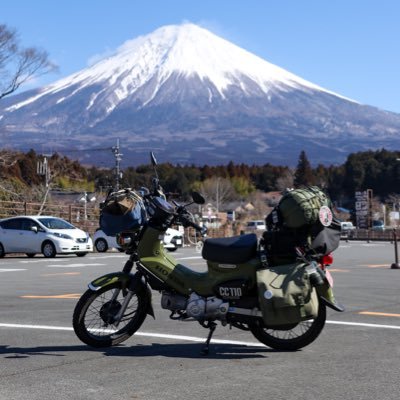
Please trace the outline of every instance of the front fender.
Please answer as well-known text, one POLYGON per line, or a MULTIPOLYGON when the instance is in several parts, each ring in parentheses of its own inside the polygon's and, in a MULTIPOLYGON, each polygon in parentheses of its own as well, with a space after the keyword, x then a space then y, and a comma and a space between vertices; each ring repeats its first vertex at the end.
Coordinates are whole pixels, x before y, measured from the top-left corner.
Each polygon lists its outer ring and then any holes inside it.
POLYGON ((152 294, 150 289, 143 279, 141 274, 139 273, 132 274, 123 272, 114 272, 102 276, 98 278, 91 282, 88 286, 90 290, 97 291, 109 285, 120 282, 122 289, 128 289, 132 290, 136 293, 143 295, 145 297, 147 305, 147 313, 155 318, 153 309, 152 304, 152 294))
POLYGON ((94 291, 97 291, 111 284, 118 283, 116 282, 121 282, 123 288, 127 288, 129 286, 129 282, 133 279, 134 275, 122 272, 114 272, 102 276, 89 283, 88 288, 94 291))

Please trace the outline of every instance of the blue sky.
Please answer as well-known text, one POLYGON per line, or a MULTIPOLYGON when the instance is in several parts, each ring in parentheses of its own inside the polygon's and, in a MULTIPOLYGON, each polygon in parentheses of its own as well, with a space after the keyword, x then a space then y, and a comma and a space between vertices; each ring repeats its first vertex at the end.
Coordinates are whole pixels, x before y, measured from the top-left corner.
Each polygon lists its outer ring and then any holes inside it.
POLYGON ((200 25, 274 64, 327 89, 365 104, 400 113, 400 22, 400 1, 394 0, 171 0, 34 0, 1 1, 0 10, 0 22, 14 28, 19 32, 21 44, 43 48, 49 52, 51 58, 59 67, 59 73, 41 77, 35 85, 42 85, 56 80, 86 67, 91 60, 116 48, 127 40, 149 33, 163 25, 176 24, 189 21, 200 25))

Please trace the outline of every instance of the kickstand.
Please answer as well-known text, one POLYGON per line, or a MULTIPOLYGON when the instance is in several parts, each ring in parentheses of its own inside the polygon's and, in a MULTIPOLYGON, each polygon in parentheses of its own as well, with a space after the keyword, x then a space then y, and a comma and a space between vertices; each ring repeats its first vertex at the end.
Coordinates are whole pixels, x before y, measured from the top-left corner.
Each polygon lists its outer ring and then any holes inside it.
POLYGON ((208 326, 205 326, 210 329, 207 339, 205 343, 204 347, 201 352, 201 355, 208 355, 209 353, 209 346, 211 339, 212 336, 216 328, 217 324, 214 322, 209 322, 208 326))

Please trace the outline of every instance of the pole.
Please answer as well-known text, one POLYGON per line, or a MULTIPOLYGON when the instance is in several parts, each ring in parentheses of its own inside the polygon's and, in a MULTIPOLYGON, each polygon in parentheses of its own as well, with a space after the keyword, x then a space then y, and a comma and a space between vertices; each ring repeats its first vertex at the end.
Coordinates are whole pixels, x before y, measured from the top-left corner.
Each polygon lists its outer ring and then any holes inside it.
POLYGON ((394 247, 395 251, 395 264, 394 262, 391 266, 391 269, 400 269, 400 267, 398 259, 398 255, 397 238, 397 231, 395 227, 393 230, 394 247))
POLYGON ((120 163, 122 159, 122 155, 124 155, 119 152, 120 149, 119 144, 119 139, 117 139, 117 145, 113 147, 112 148, 112 152, 114 153, 115 159, 115 176, 116 180, 115 185, 115 190, 118 191, 119 189, 120 180, 122 173, 121 175, 120 167, 120 163))

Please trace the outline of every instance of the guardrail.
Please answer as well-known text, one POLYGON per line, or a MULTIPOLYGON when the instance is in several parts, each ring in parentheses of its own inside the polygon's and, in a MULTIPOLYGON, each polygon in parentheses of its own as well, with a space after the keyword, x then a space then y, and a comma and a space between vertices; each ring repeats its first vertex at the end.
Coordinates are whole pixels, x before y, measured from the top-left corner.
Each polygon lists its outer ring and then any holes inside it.
POLYGON ((393 229, 386 229, 383 231, 379 231, 364 229, 353 229, 355 230, 350 230, 346 232, 342 232, 342 239, 347 240, 353 240, 374 241, 393 241, 393 229))

